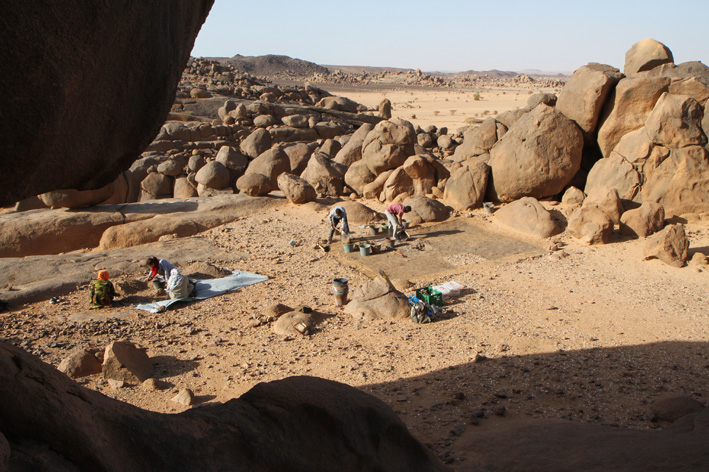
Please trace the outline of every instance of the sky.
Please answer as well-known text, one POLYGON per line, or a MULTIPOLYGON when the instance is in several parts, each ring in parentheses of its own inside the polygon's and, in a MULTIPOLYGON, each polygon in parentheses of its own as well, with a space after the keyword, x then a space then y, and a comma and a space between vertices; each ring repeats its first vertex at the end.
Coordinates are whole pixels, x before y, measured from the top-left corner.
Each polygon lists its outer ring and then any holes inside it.
POLYGON ((514 0, 498 1, 456 0, 422 1, 360 0, 355 2, 310 0, 262 0, 258 1, 216 0, 214 5, 196 40, 192 55, 198 57, 256 56, 270 54, 284 55, 324 65, 347 65, 393 67, 449 72, 472 70, 492 70, 519 71, 535 69, 550 72, 571 72, 590 62, 597 62, 623 69, 625 53, 635 43, 645 38, 653 38, 665 44, 672 52, 676 63, 700 61, 709 66, 709 33, 706 26, 709 15, 709 0, 679 0, 673 1, 597 0, 593 2, 570 0, 514 0))

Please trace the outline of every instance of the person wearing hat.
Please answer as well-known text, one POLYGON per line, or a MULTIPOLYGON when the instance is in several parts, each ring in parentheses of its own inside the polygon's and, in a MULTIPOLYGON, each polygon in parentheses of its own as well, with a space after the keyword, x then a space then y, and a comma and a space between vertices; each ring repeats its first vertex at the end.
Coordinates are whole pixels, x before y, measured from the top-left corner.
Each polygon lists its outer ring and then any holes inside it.
POLYGON ((105 269, 98 272, 97 280, 92 281, 90 285, 90 299, 92 304, 91 308, 101 308, 105 306, 109 306, 112 304, 114 297, 118 296, 113 285, 109 280, 109 273, 105 269))

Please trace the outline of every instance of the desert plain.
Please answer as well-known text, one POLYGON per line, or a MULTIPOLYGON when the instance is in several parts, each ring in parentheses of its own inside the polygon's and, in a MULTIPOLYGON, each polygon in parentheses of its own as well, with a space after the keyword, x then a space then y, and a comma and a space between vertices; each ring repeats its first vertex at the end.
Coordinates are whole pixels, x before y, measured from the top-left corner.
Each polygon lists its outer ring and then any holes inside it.
MULTIPOLYGON (((700 213, 681 218, 690 242, 690 263, 681 269, 643 258, 644 241, 615 234, 609 244, 589 246, 564 233, 547 240, 536 240, 501 226, 483 209, 455 213, 447 222, 421 224, 410 229, 411 240, 397 247, 398 251, 362 257, 358 252, 346 253, 336 241, 328 253, 316 246, 328 233, 327 214, 337 200, 323 199, 300 206, 288 203, 279 192, 273 192, 262 210, 188 239, 169 239, 143 246, 123 273, 112 279, 123 296, 112 308, 90 310, 88 282, 53 304, 46 300, 13 308, 0 315, 0 331, 6 339, 56 366, 76 347, 99 351, 111 340, 128 340, 146 349, 162 387, 156 390, 137 385, 112 386, 98 374, 77 381, 106 395, 152 411, 172 413, 238 397, 257 384, 296 375, 317 376, 345 383, 384 400, 402 419, 413 434, 445 462, 462 471, 485 463, 471 451, 481 432, 509 431, 532 420, 600 425, 632 430, 662 429, 665 425, 651 414, 651 404, 665 395, 682 394, 704 401, 709 390, 709 313, 707 295, 709 240, 708 216, 700 213), (269 280, 217 297, 175 307, 157 314, 133 309, 134 302, 153 300, 152 292, 135 278, 145 275, 139 259, 151 255, 167 258, 185 270, 198 261, 230 270, 241 270, 266 275, 269 280), (408 321, 368 321, 345 314, 332 295, 332 279, 346 277, 350 291, 377 276, 382 269, 407 296, 417 288, 453 280, 463 287, 459 297, 451 298, 429 325, 408 321), (318 315, 317 327, 305 335, 280 336, 273 332, 272 306, 277 303, 311 307, 318 315), (187 406, 171 400, 180 389, 194 391, 196 405, 187 406)), ((525 88, 480 90, 481 100, 473 99, 475 91, 397 87, 371 90, 334 85, 330 91, 374 108, 385 97, 392 101, 393 114, 423 127, 432 124, 454 130, 473 119, 523 106, 531 93, 556 91, 525 88)), ((568 216, 573 208, 559 202, 542 201, 546 208, 568 216)), ((352 225, 355 242, 377 239, 365 228, 352 225)), ((361 200, 376 211, 385 210, 379 201, 361 200)), ((77 257, 92 252, 88 249, 74 252, 77 257)))

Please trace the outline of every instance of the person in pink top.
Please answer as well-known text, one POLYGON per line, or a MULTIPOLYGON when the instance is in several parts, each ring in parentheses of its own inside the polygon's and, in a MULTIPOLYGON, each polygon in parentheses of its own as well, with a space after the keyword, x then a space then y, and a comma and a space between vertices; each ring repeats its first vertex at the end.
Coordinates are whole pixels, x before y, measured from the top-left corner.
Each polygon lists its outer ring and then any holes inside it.
POLYGON ((404 228, 403 219, 403 215, 406 213, 411 211, 411 207, 396 203, 397 204, 392 204, 386 207, 385 214, 390 225, 393 231, 392 234, 395 239, 399 239, 397 237, 399 230, 404 228))

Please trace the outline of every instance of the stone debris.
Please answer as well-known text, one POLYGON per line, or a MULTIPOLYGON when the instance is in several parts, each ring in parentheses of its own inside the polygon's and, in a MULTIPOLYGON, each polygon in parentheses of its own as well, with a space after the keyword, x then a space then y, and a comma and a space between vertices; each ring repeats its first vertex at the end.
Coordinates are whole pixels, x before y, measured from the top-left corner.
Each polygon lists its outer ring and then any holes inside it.
POLYGON ((194 404, 194 395, 192 390, 185 388, 178 390, 177 394, 170 400, 176 403, 186 406, 190 406, 194 404))

